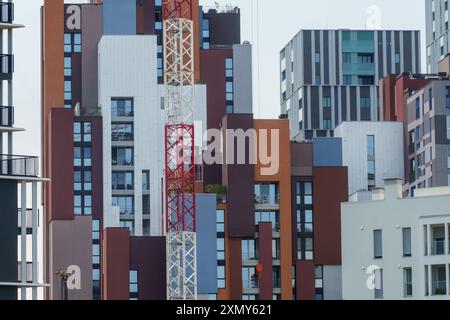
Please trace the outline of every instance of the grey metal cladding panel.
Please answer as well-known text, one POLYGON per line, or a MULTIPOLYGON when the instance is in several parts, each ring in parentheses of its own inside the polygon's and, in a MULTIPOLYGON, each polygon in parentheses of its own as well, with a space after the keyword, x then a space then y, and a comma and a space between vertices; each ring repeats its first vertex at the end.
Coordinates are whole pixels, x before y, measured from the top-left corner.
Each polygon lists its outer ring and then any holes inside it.
POLYGON ((311 31, 302 31, 303 35, 303 44, 304 72, 304 84, 312 84, 312 68, 311 63, 312 59, 311 54, 312 49, 311 36, 311 31))
POLYGON ((371 93, 370 87, 366 86, 361 86, 360 89, 360 93, 361 97, 370 97, 371 93))
POLYGON ((386 32, 386 59, 388 59, 384 62, 387 64, 387 70, 388 74, 391 72, 392 68, 392 58, 391 60, 392 54, 392 36, 391 32, 386 32))
POLYGON ((347 117, 347 99, 346 88, 347 87, 344 86, 340 87, 341 93, 341 107, 342 121, 346 121, 347 117))
POLYGON ((331 87, 329 86, 325 86, 321 87, 323 88, 323 97, 331 97, 331 87))
POLYGON ((103 21, 104 33, 106 35, 136 35, 136 0, 103 0, 104 17, 103 21))
MULTIPOLYGON (((400 53, 400 46, 401 48, 400 40, 400 33, 399 31, 395 31, 394 33, 395 49, 394 56, 396 53, 400 53)), ((400 64, 395 63, 395 73, 400 73, 400 64)), ((404 59, 406 55, 404 52, 404 57, 401 57, 401 59, 404 59)), ((407 54, 411 54, 410 52, 407 54)))
POLYGON ((324 68, 324 83, 326 84, 330 84, 330 76, 331 78, 330 71, 331 73, 330 66, 329 46, 329 35, 330 31, 324 31, 323 34, 323 47, 324 53, 323 51, 324 57, 324 62, 323 60, 324 68))
POLYGON ((414 48, 416 59, 416 72, 419 73, 421 72, 421 46, 420 33, 421 32, 418 31, 414 32, 415 42, 415 48, 414 48))
POLYGON ((335 39, 334 44, 335 42, 335 57, 336 65, 335 63, 336 69, 336 84, 340 84, 340 65, 339 61, 340 53, 340 45, 341 45, 339 41, 339 31, 335 31, 334 33, 335 39))
POLYGON ((82 80, 82 106, 86 108, 93 107, 98 105, 98 42, 100 41, 103 31, 103 13, 102 6, 86 5, 82 5, 82 30, 84 30, 82 40, 82 74, 81 72, 82 80))
POLYGON ((383 43, 384 39, 382 30, 377 32, 378 36, 378 43, 376 44, 378 47, 378 73, 380 78, 385 76, 384 73, 384 65, 383 56, 384 58, 383 49, 383 43))
POLYGON ((233 67, 234 75, 233 79, 234 85, 234 103, 235 113, 252 113, 252 49, 251 45, 233 45, 233 67))
POLYGON ((319 104, 319 88, 317 87, 311 87, 311 119, 312 123, 311 125, 311 129, 320 129, 320 113, 321 107, 319 104))
POLYGON ((404 58, 403 56, 404 62, 404 70, 401 71, 403 72, 412 72, 413 70, 413 64, 412 57, 413 53, 412 42, 412 32, 410 31, 405 31, 403 37, 403 46, 404 58))
POLYGON ((350 87, 350 120, 353 121, 357 121, 357 91, 355 86, 351 86, 353 87, 350 87))
POLYGON ((196 197, 197 218, 196 222, 197 228, 197 245, 198 267, 198 291, 202 294, 213 294, 217 292, 217 275, 216 271, 217 261, 217 243, 216 220, 216 195, 198 194, 196 197))
POLYGON ((447 132, 446 115, 436 115, 435 118, 435 137, 436 135, 435 142, 437 144, 450 144, 450 140, 447 139, 447 132))
MULTIPOLYGON (((0 282, 18 282, 18 259, 17 253, 18 248, 17 233, 18 229, 17 182, 12 180, 0 180, 0 193, 1 213, 0 234, 0 241, 1 245, 0 254, 0 282)), ((13 287, 0 287, 0 300, 15 300, 17 297, 17 289, 13 287)))
POLYGON ((433 40, 432 37, 432 0, 425 0, 425 8, 426 28, 426 44, 427 46, 431 44, 433 40))

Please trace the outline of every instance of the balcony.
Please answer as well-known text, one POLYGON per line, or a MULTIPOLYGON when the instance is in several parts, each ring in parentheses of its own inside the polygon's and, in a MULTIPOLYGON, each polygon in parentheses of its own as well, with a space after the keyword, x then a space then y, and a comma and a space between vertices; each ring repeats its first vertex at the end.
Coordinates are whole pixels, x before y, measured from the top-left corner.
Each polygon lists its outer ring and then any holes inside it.
POLYGON ((9 80, 12 78, 12 74, 14 70, 14 56, 10 54, 0 54, 0 80, 9 80))
POLYGON ((0 127, 12 127, 14 123, 14 109, 13 107, 5 106, 0 106, 0 127))
POLYGON ((6 176, 29 177, 38 177, 39 173, 39 164, 38 157, 28 156, 11 155, 1 154, 0 157, 0 175, 6 176))

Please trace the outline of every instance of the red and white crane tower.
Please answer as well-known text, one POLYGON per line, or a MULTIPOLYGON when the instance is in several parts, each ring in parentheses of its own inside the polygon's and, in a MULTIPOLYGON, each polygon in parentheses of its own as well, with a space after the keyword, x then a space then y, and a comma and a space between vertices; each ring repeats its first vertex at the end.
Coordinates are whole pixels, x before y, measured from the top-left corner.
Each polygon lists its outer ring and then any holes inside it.
POLYGON ((163 0, 163 26, 164 60, 165 106, 167 121, 165 128, 165 198, 167 250, 167 300, 197 300, 196 222, 195 191, 195 182, 194 107, 194 40, 193 7, 192 0, 163 0))

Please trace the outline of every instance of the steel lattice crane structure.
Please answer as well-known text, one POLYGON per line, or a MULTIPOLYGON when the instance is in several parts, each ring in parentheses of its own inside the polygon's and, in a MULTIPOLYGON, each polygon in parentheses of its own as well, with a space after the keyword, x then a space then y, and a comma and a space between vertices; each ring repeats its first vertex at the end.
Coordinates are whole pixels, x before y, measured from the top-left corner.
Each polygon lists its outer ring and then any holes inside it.
POLYGON ((194 40, 193 7, 192 0, 163 0, 164 75, 165 93, 165 106, 167 121, 165 128, 165 199, 167 243, 166 251, 167 259, 167 300, 197 300, 196 222, 195 193, 195 157, 194 122, 193 110, 194 102, 194 40))

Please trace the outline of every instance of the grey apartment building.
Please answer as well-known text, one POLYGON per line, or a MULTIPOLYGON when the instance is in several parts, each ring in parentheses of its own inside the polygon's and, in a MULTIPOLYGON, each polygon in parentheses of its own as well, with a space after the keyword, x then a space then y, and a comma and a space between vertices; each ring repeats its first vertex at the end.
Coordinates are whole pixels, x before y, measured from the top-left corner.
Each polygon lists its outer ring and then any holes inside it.
POLYGON ((295 140, 309 140, 315 137, 333 137, 333 129, 343 121, 379 121, 379 96, 378 83, 381 78, 392 73, 398 74, 404 72, 420 73, 420 31, 376 30, 378 31, 339 29, 341 30, 302 30, 280 51, 280 85, 281 114, 288 117, 290 121, 291 138, 295 140))
MULTIPOLYGON (((410 96, 406 98, 408 122, 408 160, 409 182, 406 186, 406 191, 412 194, 417 189, 436 187, 450 186, 450 82, 449 77, 431 81, 419 90, 412 92, 410 96)), ((450 56, 448 56, 439 63, 438 71, 449 74, 449 70, 450 56)))
POLYGON ((449 47, 449 7, 448 0, 425 0, 426 8, 425 7, 426 17, 426 24, 427 70, 428 73, 437 73, 437 66, 438 62, 444 58, 446 54, 450 52, 449 47))

